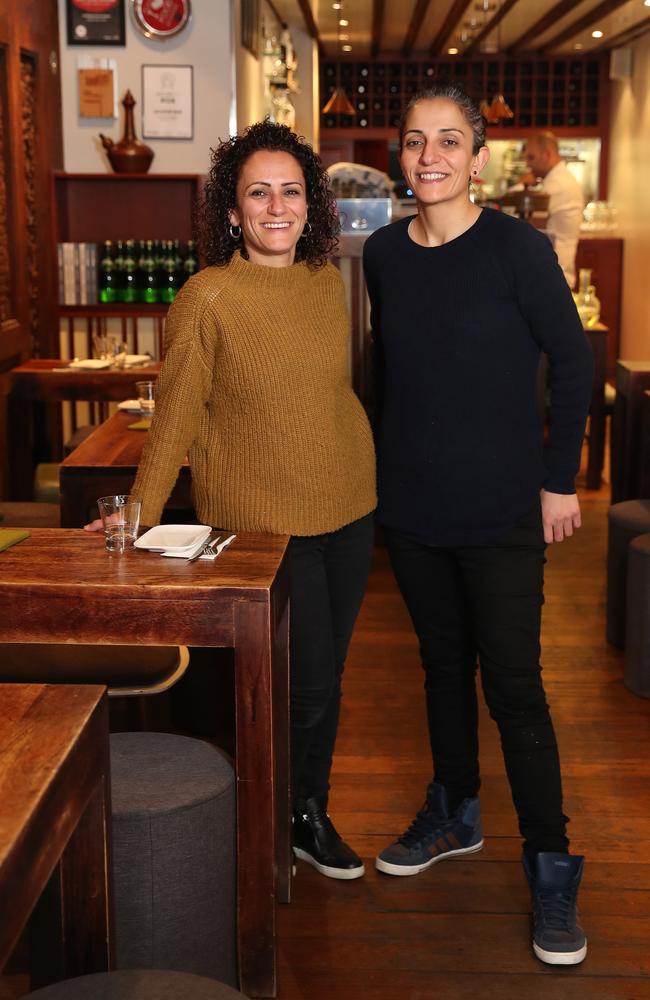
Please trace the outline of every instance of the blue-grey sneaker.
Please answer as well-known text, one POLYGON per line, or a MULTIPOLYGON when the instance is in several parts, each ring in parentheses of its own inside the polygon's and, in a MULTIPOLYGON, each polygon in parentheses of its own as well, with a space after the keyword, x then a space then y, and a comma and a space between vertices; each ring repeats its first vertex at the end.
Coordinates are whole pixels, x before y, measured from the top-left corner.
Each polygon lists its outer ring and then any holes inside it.
POLYGON ((531 860, 524 854, 523 865, 531 889, 533 908, 533 949, 536 956, 543 962, 554 965, 575 965, 583 961, 587 952, 587 941, 583 930, 578 922, 577 907, 577 895, 583 870, 584 858, 557 852, 540 852, 531 860))
POLYGON ((377 856, 376 861, 377 869, 388 874, 402 876, 414 875, 447 858, 479 851, 483 845, 478 797, 464 800, 453 816, 449 817, 446 789, 441 785, 434 782, 428 786, 426 802, 404 834, 377 856))

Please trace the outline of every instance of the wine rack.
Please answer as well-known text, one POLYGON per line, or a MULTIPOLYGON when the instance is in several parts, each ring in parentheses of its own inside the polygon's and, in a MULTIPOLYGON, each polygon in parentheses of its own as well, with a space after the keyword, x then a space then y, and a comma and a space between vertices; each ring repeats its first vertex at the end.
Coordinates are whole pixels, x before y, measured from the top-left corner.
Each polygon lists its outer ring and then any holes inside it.
POLYGON ((323 61, 321 69, 321 104, 324 105, 336 87, 342 87, 357 110, 355 115, 326 114, 321 116, 321 127, 325 132, 337 129, 369 130, 385 129, 396 130, 402 110, 415 93, 436 81, 455 81, 479 100, 489 100, 501 92, 515 115, 498 126, 505 129, 532 128, 578 128, 597 129, 603 125, 601 112, 607 77, 606 60, 601 56, 580 58, 562 57, 460 60, 390 61, 323 61))

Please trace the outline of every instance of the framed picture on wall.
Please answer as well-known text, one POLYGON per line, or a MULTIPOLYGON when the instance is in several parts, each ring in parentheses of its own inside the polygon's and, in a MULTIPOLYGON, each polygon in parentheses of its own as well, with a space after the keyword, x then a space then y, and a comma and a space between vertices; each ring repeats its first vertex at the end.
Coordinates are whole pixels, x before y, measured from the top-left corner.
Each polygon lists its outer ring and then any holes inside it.
POLYGON ((125 46, 125 0, 65 0, 66 8, 67 41, 68 45, 104 45, 125 46))
POLYGON ((255 58, 259 58, 260 48, 260 42, 259 38, 260 30, 260 4, 259 0, 241 0, 241 45, 250 52, 255 58))
POLYGON ((142 65, 142 138, 157 139, 193 139, 193 67, 188 65, 142 65))

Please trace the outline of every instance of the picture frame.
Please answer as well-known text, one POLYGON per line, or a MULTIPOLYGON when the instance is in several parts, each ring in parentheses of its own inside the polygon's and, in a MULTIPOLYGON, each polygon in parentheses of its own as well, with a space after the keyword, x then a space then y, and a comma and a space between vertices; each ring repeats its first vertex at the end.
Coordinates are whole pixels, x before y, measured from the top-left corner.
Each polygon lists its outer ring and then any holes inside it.
POLYGON ((125 0, 95 0, 92 10, 83 9, 87 6, 82 0, 65 0, 67 40, 67 45, 94 46, 106 45, 115 46, 126 46, 125 10, 125 0))
POLYGON ((260 53, 260 0, 241 0, 241 45, 257 59, 259 59, 260 53))
POLYGON ((142 137, 147 139, 193 140, 193 67, 189 65, 142 64, 142 137))

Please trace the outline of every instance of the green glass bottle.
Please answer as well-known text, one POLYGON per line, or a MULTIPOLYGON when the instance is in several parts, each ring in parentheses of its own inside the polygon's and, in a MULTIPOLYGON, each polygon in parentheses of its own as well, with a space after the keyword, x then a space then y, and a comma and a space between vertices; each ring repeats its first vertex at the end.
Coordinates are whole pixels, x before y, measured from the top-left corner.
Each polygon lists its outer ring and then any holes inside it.
POLYGON ((113 252, 112 241, 104 241, 103 248, 102 258, 99 265, 98 282, 98 295, 100 303, 113 303, 118 301, 118 291, 116 277, 115 263, 113 259, 113 252))
POLYGON ((135 246, 133 240, 126 240, 123 269, 123 281, 121 289, 120 300, 125 303, 134 303, 138 301, 138 293, 137 266, 135 258, 135 246))
POLYGON ((194 241, 188 241, 186 255, 183 265, 183 270, 184 280, 186 280, 196 273, 198 269, 198 263, 195 254, 195 246, 194 241))
POLYGON ((153 241, 146 241, 141 270, 142 277, 139 289, 139 301, 147 303, 156 303, 160 301, 156 266, 153 254, 153 241))
POLYGON ((173 245, 172 241, 168 241, 167 246, 167 254, 163 263, 162 274, 162 280, 160 286, 160 301, 167 303, 173 302, 177 294, 180 287, 179 275, 175 260, 173 245))

